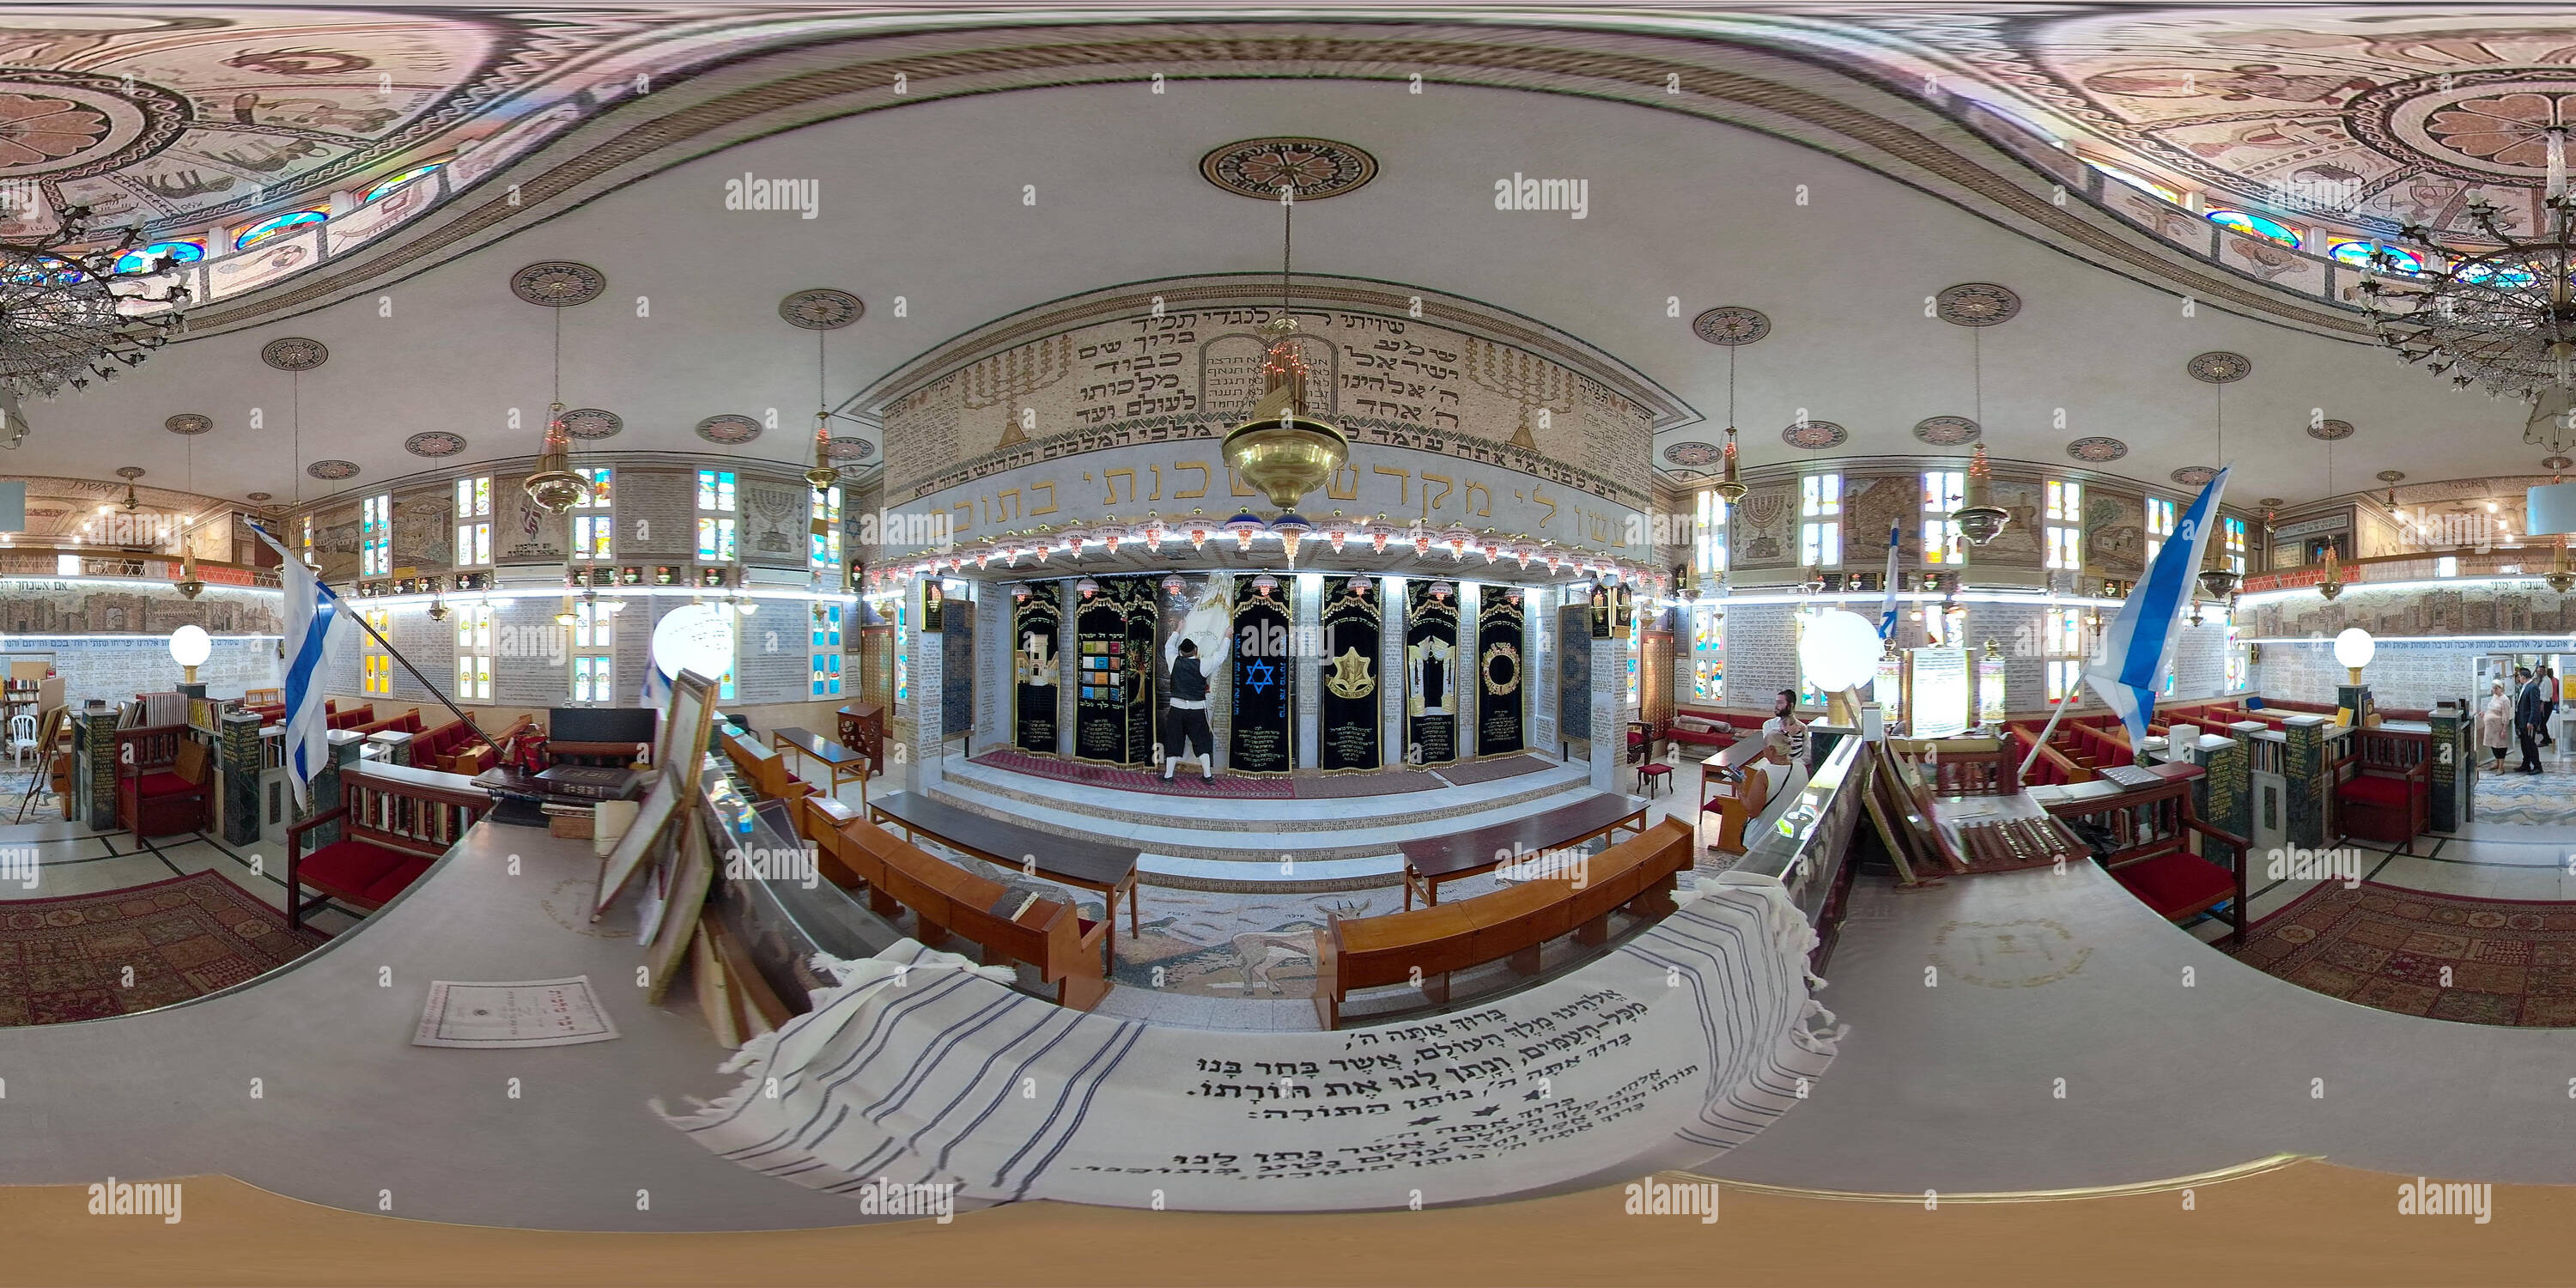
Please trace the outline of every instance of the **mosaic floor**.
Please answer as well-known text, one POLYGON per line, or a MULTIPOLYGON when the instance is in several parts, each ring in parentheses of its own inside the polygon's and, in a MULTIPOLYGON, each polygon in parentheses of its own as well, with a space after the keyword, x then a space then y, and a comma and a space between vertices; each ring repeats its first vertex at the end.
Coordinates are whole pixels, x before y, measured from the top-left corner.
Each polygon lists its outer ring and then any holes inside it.
POLYGON ((2576 770, 2552 768, 2538 775, 2482 772, 2475 781, 2472 817, 2477 822, 2540 825, 2576 825, 2576 770))

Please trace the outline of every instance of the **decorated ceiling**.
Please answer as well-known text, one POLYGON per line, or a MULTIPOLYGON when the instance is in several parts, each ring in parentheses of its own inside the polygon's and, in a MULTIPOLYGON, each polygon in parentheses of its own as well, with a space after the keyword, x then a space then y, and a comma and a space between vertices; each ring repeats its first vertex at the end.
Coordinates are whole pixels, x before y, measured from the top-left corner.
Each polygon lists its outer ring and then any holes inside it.
POLYGON ((2364 230, 2407 224, 2465 228, 2464 209, 2475 198, 2503 207, 2506 228, 2531 229, 2545 175, 2545 127, 2576 122, 2576 12, 2496 6, 2458 9, 2380 5, 2300 8, 2063 6, 2052 12, 1858 18, 1916 50, 1881 50, 1882 66, 1907 70, 1895 83, 1965 94, 2053 134, 2082 154, 2217 206, 2240 205, 2364 230))

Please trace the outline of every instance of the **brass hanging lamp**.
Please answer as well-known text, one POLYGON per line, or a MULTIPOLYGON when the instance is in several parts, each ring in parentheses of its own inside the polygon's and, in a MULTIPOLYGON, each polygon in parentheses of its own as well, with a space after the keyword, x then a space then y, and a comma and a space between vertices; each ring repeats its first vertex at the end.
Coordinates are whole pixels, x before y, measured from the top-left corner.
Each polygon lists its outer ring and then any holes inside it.
POLYGON ((1280 312, 1260 329, 1266 338, 1262 369, 1264 393, 1247 418, 1225 436, 1222 455, 1232 469, 1282 511, 1281 520, 1311 527, 1293 511, 1300 498, 1324 485, 1349 457, 1349 443, 1341 428, 1313 413, 1308 388, 1309 371, 1297 341, 1298 325, 1290 310, 1293 197, 1283 192, 1282 306, 1280 312))

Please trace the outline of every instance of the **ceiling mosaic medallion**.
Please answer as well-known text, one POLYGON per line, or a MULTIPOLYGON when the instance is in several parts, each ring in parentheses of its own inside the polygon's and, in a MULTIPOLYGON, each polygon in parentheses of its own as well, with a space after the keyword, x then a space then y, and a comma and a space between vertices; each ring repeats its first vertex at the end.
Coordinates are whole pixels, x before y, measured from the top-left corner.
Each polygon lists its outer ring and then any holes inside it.
POLYGON ((612 412, 594 408, 583 408, 566 411, 561 419, 566 433, 572 438, 589 440, 604 439, 615 435, 623 429, 623 418, 612 412))
POLYGON ((1848 441, 1849 436, 1844 427, 1829 421, 1805 420, 1793 424, 1782 431, 1783 440, 1791 446, 1809 450, 1821 450, 1840 446, 1848 441))
POLYGON ((695 427, 696 434, 704 440, 721 445, 739 445, 756 440, 762 434, 762 426, 755 418, 734 414, 721 414, 702 419, 695 427))
POLYGON ((313 462, 305 471, 314 478, 325 480, 343 480, 356 476, 361 468, 353 462, 337 459, 326 459, 313 462))
POLYGON ((2258 500, 2257 504, 2267 509, 2278 508, 2286 503, 2284 498, 2276 497, 2265 497, 2258 500))
POLYGON ((2207 466, 2188 466, 2173 471, 2169 477, 2178 484, 2193 487, 2205 486, 2216 477, 2216 468, 2207 466))
POLYGON ((266 502, 272 499, 272 494, 264 491, 254 491, 246 494, 246 499, 255 502, 266 502))
POLYGON ((1982 428, 1971 418, 1953 415, 1941 415, 1927 418, 1917 423, 1912 432, 1918 440, 1930 445, 1948 447, 1972 444, 1981 437, 1982 428))
POLYGON ((143 467, 130 465, 117 468, 114 472, 117 476, 124 478, 130 481, 144 476, 147 472, 143 467))
POLYGON ((1976 327, 1992 326, 2008 321, 2018 314, 2022 306, 2022 299, 2008 287, 1991 283, 1964 283, 1944 289, 1936 296, 1935 313, 1942 320, 1958 325, 1976 327))
POLYGON ((1322 139, 1295 137, 1245 139, 1216 148, 1201 158, 1201 174, 1213 185, 1239 195, 1276 202, 1282 185, 1291 186, 1297 200, 1316 200, 1351 192, 1371 182, 1379 166, 1374 156, 1352 145, 1322 139))
POLYGON ((2392 470, 2381 470, 2376 476, 2380 481, 2393 484, 2402 481, 2407 477, 2404 471, 2392 470))
POLYGON ((834 461, 861 461, 869 459, 875 454, 876 445, 866 439, 851 436, 829 438, 826 453, 827 459, 834 461))
POLYGON ((213 428, 211 417, 195 413, 180 413, 165 419, 165 429, 175 434, 192 436, 207 433, 213 428))
POLYGON ((1706 310, 1695 317, 1692 324, 1694 333, 1707 343, 1732 347, 1754 343, 1766 337, 1771 329, 1771 321, 1760 311, 1740 306, 1721 306, 1706 310))
POLYGON ((783 319, 802 329, 817 330, 839 329, 857 321, 865 313, 862 301, 853 294, 835 289, 817 288, 792 293, 781 300, 778 311, 783 319))
MULTIPOLYGON (((13 66, 0 74, 0 178, 45 178, 57 181, 98 175, 146 159, 168 147, 191 124, 192 107, 187 96, 135 77, 63 70, 39 70, 13 66)), ((16 64, 27 49, 12 50, 11 62, 16 64)), ((63 30, 87 30, 76 19, 63 30)))
POLYGON ((414 455, 427 458, 443 458, 461 453, 467 447, 467 440, 460 435, 447 431, 425 431, 410 435, 404 442, 405 450, 414 455))
POLYGON ((2243 355, 2225 351, 2213 351, 2200 354, 2187 361, 2186 369, 2193 378, 2205 383, 2220 384, 2230 383, 2244 379, 2252 370, 2252 362, 2243 355))
POLYGON ((2067 447, 2067 453, 2074 459, 2090 463, 2105 463, 2118 460, 2126 456, 2129 450, 2127 445, 2118 439, 2101 436, 2091 436, 2071 441, 2067 447))
POLYGON ((1674 443, 1665 449, 1663 454, 1667 464, 1686 469, 1705 469, 1715 467, 1723 461, 1723 451, 1719 445, 1700 441, 1674 443))
POLYGON ((593 267, 571 261, 551 261, 532 264, 517 271, 511 278, 511 289, 522 301, 548 307, 571 307, 596 299, 605 289, 605 276, 593 267))
POLYGON ((2556 471, 2562 471, 2576 466, 2576 461, 2561 455, 2554 455, 2541 460, 2541 467, 2556 471))
POLYGON ((2320 421, 2312 422, 2308 427, 2307 432, 2310 437, 2328 441, 2337 441, 2353 437, 2356 428, 2349 422, 2338 419, 2325 419, 2320 421))
POLYGON ((271 341, 261 349, 261 358, 266 364, 276 369, 292 372, 302 372, 315 369, 328 361, 329 349, 320 341, 302 337, 287 337, 271 341))

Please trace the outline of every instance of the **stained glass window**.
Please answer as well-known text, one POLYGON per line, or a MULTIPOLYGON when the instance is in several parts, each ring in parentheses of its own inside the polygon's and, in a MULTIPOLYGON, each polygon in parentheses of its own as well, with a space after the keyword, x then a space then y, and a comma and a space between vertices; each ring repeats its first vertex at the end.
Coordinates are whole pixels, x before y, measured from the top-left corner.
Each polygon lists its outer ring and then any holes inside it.
POLYGON ((2269 217, 2240 210, 2218 209, 2209 211, 2204 216, 2212 222, 2236 232, 2270 241, 2295 249, 2303 244, 2302 234, 2291 227, 2269 217))
POLYGON ((202 243, 190 240, 158 242, 129 251, 119 257, 114 266, 120 273, 137 273, 149 271, 157 260, 165 259, 172 265, 195 262, 204 258, 204 247, 202 243))
POLYGON ((2411 276, 2421 275, 2426 269, 2422 259, 2413 252, 2394 246, 2375 247, 2370 242, 2346 240, 2331 244, 2328 254, 2335 260, 2352 267, 2399 273, 2411 276), (2380 258, 2374 260, 2374 250, 2380 258))
POLYGON ((432 173, 443 167, 447 163, 444 159, 426 163, 385 178, 368 189, 361 198, 361 202, 371 202, 395 190, 432 173))
POLYGON ((247 249, 261 242, 290 232, 299 226, 322 223, 329 218, 327 209, 315 208, 288 212, 254 224, 235 238, 234 249, 247 249))

